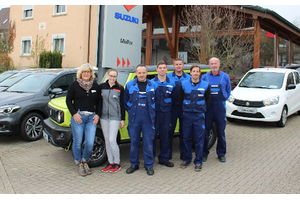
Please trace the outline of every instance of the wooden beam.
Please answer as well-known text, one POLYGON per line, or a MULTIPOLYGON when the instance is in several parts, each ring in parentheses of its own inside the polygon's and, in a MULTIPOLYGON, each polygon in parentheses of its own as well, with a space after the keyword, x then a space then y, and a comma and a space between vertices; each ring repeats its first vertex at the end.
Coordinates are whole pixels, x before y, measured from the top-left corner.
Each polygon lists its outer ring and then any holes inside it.
POLYGON ((258 19, 254 19, 255 34, 254 41, 254 59, 253 68, 259 68, 260 51, 260 21, 258 19))
POLYGON ((289 43, 289 65, 291 65, 292 57, 292 41, 290 36, 289 43))
POLYGON ((278 32, 279 31, 275 30, 275 50, 274 61, 274 65, 276 69, 278 65, 278 41, 279 35, 278 37, 278 32))
POLYGON ((152 41, 151 37, 153 33, 153 19, 152 21, 153 15, 149 15, 148 17, 147 15, 146 30, 146 46, 145 61, 145 65, 151 65, 152 49, 152 41))
POLYGON ((174 58, 172 57, 171 65, 172 63, 173 65, 173 60, 177 58, 178 52, 178 48, 179 38, 178 38, 180 26, 179 21, 179 15, 181 10, 181 6, 179 5, 174 7, 173 8, 172 26, 172 44, 174 48, 174 58))
POLYGON ((160 5, 158 5, 159 11, 161 18, 165 33, 167 41, 169 47, 170 55, 171 53, 171 58, 174 58, 175 57, 174 53, 174 49, 171 41, 171 37, 169 31, 168 32, 168 27, 165 16, 164 15, 163 11, 160 5))

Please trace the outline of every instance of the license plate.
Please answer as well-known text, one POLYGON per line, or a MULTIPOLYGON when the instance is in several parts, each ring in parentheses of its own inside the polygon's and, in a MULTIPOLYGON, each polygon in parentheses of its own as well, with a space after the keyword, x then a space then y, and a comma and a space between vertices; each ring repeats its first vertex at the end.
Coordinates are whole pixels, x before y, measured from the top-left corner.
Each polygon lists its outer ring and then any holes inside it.
POLYGON ((243 107, 239 107, 236 109, 240 112, 245 113, 252 113, 253 114, 257 112, 256 108, 243 107))
POLYGON ((46 131, 43 131, 43 132, 43 137, 48 141, 46 142, 50 141, 48 139, 48 134, 44 132, 46 131))

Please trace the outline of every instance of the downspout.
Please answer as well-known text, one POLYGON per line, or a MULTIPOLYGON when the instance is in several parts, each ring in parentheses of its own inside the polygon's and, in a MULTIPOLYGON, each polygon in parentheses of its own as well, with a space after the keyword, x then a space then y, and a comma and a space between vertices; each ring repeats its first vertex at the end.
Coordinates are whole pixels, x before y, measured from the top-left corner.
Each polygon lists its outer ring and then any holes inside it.
POLYGON ((88 42, 87 57, 87 63, 89 63, 90 51, 90 34, 91 20, 91 5, 89 5, 89 16, 88 31, 88 42))

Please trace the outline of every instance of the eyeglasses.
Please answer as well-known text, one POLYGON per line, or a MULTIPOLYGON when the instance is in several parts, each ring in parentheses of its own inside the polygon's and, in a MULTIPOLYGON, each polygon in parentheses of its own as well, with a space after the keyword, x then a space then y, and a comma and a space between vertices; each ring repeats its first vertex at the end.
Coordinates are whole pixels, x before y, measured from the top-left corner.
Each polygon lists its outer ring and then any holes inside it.
POLYGON ((82 73, 87 73, 87 74, 92 72, 90 71, 82 71, 82 73))
POLYGON ((107 75, 112 78, 117 78, 119 76, 107 75))

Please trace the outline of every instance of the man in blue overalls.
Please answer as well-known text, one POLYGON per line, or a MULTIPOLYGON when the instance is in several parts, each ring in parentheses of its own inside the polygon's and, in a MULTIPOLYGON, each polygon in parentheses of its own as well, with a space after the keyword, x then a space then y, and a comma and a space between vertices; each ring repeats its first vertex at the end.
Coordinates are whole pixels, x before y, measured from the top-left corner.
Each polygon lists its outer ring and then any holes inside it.
MULTIPOLYGON (((190 80, 191 76, 183 71, 184 64, 182 60, 183 59, 177 58, 173 61, 174 72, 167 74, 167 77, 171 80, 175 82, 175 87, 173 91, 172 103, 172 107, 171 116, 172 114, 171 120, 171 124, 172 126, 169 132, 170 151, 169 158, 170 159, 172 159, 173 136, 174 135, 175 127, 176 129, 177 118, 179 118, 180 128, 179 126, 180 136, 180 141, 179 145, 180 155, 183 149, 182 134, 182 111, 178 101, 178 92, 182 81, 186 80, 190 80)), ((181 160, 183 157, 181 154, 180 156, 181 160)))
POLYGON ((144 166, 146 170, 148 175, 153 175, 154 173, 153 167, 154 163, 153 150, 153 142, 155 134, 155 91, 157 86, 154 82, 147 79, 147 69, 145 65, 137 65, 136 72, 137 78, 128 82, 125 89, 124 94, 124 100, 125 108, 128 112, 128 127, 127 127, 131 142, 130 157, 131 166, 126 171, 127 174, 130 174, 139 169, 139 150, 141 135, 141 131, 143 138, 143 148, 144 166))
POLYGON ((210 132, 212 128, 214 122, 215 122, 218 140, 217 141, 217 151, 218 159, 222 162, 226 162, 225 153, 226 155, 226 140, 225 136, 226 118, 226 103, 225 101, 229 98, 231 90, 231 85, 229 76, 225 73, 220 70, 220 60, 214 57, 210 59, 209 64, 211 71, 208 73, 202 76, 202 80, 206 81, 210 84, 211 88, 211 102, 209 107, 206 113, 205 128, 206 126, 206 133, 204 145, 203 157, 202 161, 205 162, 207 161, 207 157, 209 153, 208 145, 210 132))
POLYGON ((182 165, 181 163, 180 168, 186 168, 192 160, 192 140, 194 136, 195 148, 195 157, 194 161, 195 167, 195 171, 197 172, 201 171, 202 167, 202 157, 203 149, 205 134, 205 113, 210 103, 211 94, 209 84, 205 81, 200 81, 201 70, 198 65, 192 65, 190 70, 191 78, 192 79, 183 81, 181 86, 179 90, 179 94, 178 99, 179 99, 179 103, 182 107, 183 115, 183 141, 184 147, 182 152, 183 160, 182 165))
POLYGON ((156 105, 155 103, 156 112, 155 129, 156 131, 153 144, 154 152, 154 158, 155 156, 155 151, 157 136, 159 132, 160 146, 160 154, 158 157, 159 163, 168 167, 172 167, 175 165, 169 161, 170 150, 169 137, 169 131, 171 127, 171 120, 172 98, 173 90, 175 87, 175 82, 169 79, 166 75, 167 69, 167 64, 163 61, 159 61, 157 67, 158 75, 152 79, 158 86, 156 92, 156 105))

